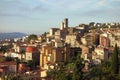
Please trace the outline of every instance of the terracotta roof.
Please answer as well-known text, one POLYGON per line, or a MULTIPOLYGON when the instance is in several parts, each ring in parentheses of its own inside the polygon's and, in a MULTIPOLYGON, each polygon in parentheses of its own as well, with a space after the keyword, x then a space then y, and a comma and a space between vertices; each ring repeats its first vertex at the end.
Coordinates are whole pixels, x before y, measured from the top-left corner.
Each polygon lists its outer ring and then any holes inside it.
POLYGON ((29 46, 27 47, 26 48, 26 52, 33 52, 38 51, 37 47, 29 46))

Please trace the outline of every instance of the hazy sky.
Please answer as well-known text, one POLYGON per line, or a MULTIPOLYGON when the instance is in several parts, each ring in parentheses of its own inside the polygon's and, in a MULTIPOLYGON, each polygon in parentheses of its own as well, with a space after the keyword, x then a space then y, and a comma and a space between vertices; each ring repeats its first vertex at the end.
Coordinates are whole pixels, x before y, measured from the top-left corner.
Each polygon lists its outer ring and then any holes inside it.
POLYGON ((51 27, 60 27, 60 25, 61 21, 65 18, 69 18, 69 26, 73 26, 73 27, 81 23, 97 22, 120 22, 120 0, 0 0, 0 32, 19 32, 39 34, 46 32, 44 31, 48 32, 51 27))

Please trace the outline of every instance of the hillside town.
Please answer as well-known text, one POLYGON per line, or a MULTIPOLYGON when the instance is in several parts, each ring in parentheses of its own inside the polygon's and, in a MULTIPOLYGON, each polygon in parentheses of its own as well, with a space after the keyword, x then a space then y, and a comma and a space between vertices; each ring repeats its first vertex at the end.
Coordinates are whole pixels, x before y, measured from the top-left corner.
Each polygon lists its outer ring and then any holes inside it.
MULTIPOLYGON (((0 41, 0 80, 5 80, 8 78, 11 80, 57 80, 54 73, 54 76, 51 71, 58 71, 58 80, 60 80, 59 77, 59 71, 61 71, 62 75, 66 74, 73 75, 75 71, 73 67, 77 62, 76 61, 78 60, 79 69, 81 70, 75 73, 82 74, 82 78, 79 76, 81 78, 77 79, 62 79, 61 77, 61 80, 119 80, 120 78, 116 78, 112 77, 111 79, 98 79, 98 77, 94 78, 96 79, 91 79, 95 76, 89 78, 89 77, 85 75, 89 74, 94 66, 98 66, 104 63, 104 61, 110 61, 112 57, 116 44, 118 48, 118 52, 120 52, 120 24, 118 23, 98 23, 92 22, 88 24, 80 24, 74 27, 69 26, 69 23, 68 18, 65 18, 58 27, 52 28, 54 27, 51 27, 49 32, 46 32, 41 35, 37 35, 33 34, 19 38, 15 38, 12 40, 7 39, 2 41, 0 41)), ((109 65, 107 65, 107 67, 104 71, 108 69, 109 65)), ((100 72, 95 71, 98 73, 100 72)), ((95 73, 96 72, 92 73, 95 74, 95 73)))

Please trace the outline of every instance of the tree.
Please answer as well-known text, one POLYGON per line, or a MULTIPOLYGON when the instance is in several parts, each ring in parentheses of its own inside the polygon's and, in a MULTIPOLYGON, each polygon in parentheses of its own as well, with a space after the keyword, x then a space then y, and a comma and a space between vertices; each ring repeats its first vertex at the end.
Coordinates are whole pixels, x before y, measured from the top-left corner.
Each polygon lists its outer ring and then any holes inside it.
POLYGON ((102 80, 104 74, 102 69, 99 65, 97 66, 92 67, 89 73, 89 75, 90 79, 101 80, 102 80))
POLYGON ((55 77, 57 75, 58 71, 53 69, 47 71, 47 76, 50 77, 55 77))
POLYGON ((22 80, 20 76, 20 75, 14 73, 10 73, 6 75, 4 74, 2 74, 1 79, 2 80, 22 80))
POLYGON ((65 68, 62 66, 60 66, 59 70, 57 69, 52 69, 48 71, 47 70, 47 75, 49 78, 52 77, 56 80, 72 80, 71 76, 67 73, 66 72, 65 68))
POLYGON ((9 45, 5 46, 1 46, 0 51, 1 52, 5 53, 5 52, 13 47, 12 45, 9 45))
POLYGON ((56 74, 55 80, 68 80, 66 74, 64 70, 60 70, 59 72, 58 70, 57 76, 56 74))
POLYGON ((95 23, 96 22, 90 22, 89 25, 91 27, 93 27, 95 23))
POLYGON ((112 58, 111 63, 111 73, 114 74, 118 74, 119 72, 119 62, 118 53, 118 49, 117 44, 115 44, 114 51, 112 55, 112 56, 111 60, 112 58))
POLYGON ((35 67, 35 61, 33 60, 29 60, 28 59, 27 64, 31 69, 34 69, 35 67))
POLYGON ((83 78, 83 74, 82 70, 84 66, 83 62, 82 64, 83 60, 84 59, 80 58, 80 55, 78 55, 76 61, 75 62, 75 66, 73 70, 73 75, 72 79, 75 80, 81 80, 83 78))
POLYGON ((45 42, 46 41, 46 37, 48 33, 49 32, 46 32, 41 35, 42 39, 41 42, 45 42))
POLYGON ((109 60, 104 60, 106 61, 102 61, 102 62, 99 66, 102 70, 105 75, 106 73, 106 75, 110 73, 110 69, 111 63, 109 60))
POLYGON ((33 34, 32 34, 28 36, 28 42, 30 42, 32 40, 37 40, 37 35, 33 34))

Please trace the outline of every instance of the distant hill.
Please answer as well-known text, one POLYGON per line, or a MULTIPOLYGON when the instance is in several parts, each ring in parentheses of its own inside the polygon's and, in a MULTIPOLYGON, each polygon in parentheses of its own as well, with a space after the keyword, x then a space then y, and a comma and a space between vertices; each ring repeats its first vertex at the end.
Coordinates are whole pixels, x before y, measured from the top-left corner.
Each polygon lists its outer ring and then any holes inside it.
POLYGON ((26 36, 28 35, 23 33, 17 32, 13 32, 11 33, 0 33, 0 40, 8 39, 19 38, 24 37, 22 36, 26 36))

